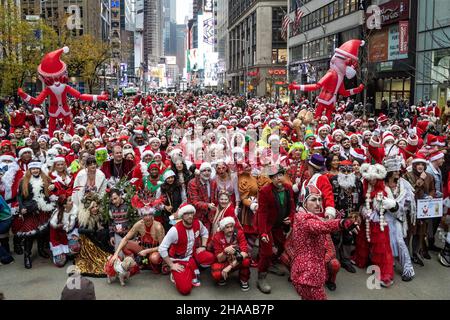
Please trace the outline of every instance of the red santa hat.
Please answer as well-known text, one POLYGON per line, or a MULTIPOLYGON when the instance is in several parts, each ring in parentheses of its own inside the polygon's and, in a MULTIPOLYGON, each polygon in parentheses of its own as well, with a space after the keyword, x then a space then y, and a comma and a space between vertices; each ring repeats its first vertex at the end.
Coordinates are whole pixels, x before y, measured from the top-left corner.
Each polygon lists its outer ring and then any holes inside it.
POLYGON ((345 132, 344 131, 340 129, 337 129, 333 131, 332 136, 334 138, 336 134, 342 134, 340 135, 345 136, 345 132))
POLYGON ((428 163, 426 158, 424 154, 419 152, 418 151, 415 155, 413 161, 412 159, 412 164, 421 163, 427 164, 428 163))
POLYGON ((6 152, 0 156, 0 162, 2 162, 7 161, 16 162, 16 159, 13 153, 11 152, 6 152))
POLYGON ((150 146, 146 146, 141 154, 141 158, 143 158, 148 155, 151 155, 149 156, 154 157, 154 155, 153 151, 152 151, 150 146))
POLYGON ((19 152, 18 154, 19 158, 22 157, 23 154, 29 152, 32 154, 33 154, 33 152, 31 148, 25 147, 27 148, 22 148, 19 152))
POLYGON ((219 226, 220 230, 224 230, 227 225, 231 224, 235 225, 235 221, 233 217, 229 216, 227 217, 226 217, 221 220, 220 219, 219 226))
POLYGON ((143 135, 145 129, 144 126, 137 126, 134 130, 134 134, 139 135, 143 135))
POLYGON ((379 123, 382 123, 388 121, 388 117, 386 115, 382 114, 380 114, 377 120, 378 120, 379 123))
POLYGON ((331 131, 331 127, 327 124, 323 124, 319 126, 317 131, 318 133, 323 130, 325 129, 329 131, 330 133, 331 131))
POLYGON ((97 148, 96 146, 95 152, 102 151, 107 151, 107 148, 103 146, 98 146, 97 148))
POLYGON ((190 213, 194 213, 195 215, 196 210, 194 206, 190 204, 184 203, 186 204, 181 205, 178 210, 178 216, 181 217, 185 214, 190 213))
POLYGON ((343 44, 338 48, 335 51, 338 55, 358 61, 358 59, 359 47, 360 47, 364 46, 365 42, 366 41, 362 40, 353 39, 348 41, 343 44))
POLYGON ((53 159, 53 163, 60 162, 64 162, 66 161, 64 157, 60 155, 59 155, 53 159))
POLYGON ((387 131, 383 133, 382 138, 382 143, 383 145, 389 141, 392 140, 394 143, 395 141, 395 139, 393 133, 391 131, 387 131))
POLYGON ((435 136, 431 134, 428 134, 427 139, 427 144, 431 146, 439 146, 444 147, 445 145, 445 139, 447 139, 443 136, 435 136))
POLYGON ((440 159, 444 157, 444 153, 440 151, 436 151, 432 153, 429 156, 429 162, 432 162, 440 159))
POLYGON ((324 147, 322 143, 315 141, 317 142, 313 142, 312 146, 311 144, 311 149, 314 150, 319 150, 324 149, 324 147))
POLYGON ((366 158, 364 150, 359 148, 352 148, 350 151, 350 155, 354 158, 364 161, 366 160, 366 158))
POLYGON ((59 59, 63 53, 68 53, 70 49, 66 46, 62 48, 46 54, 42 60, 40 65, 38 66, 38 70, 39 74, 45 77, 57 77, 63 75, 67 71, 67 67, 65 63, 59 59))
POLYGON ((157 143, 161 144, 161 140, 157 137, 153 137, 149 139, 149 143, 152 144, 154 142, 159 142, 157 143))

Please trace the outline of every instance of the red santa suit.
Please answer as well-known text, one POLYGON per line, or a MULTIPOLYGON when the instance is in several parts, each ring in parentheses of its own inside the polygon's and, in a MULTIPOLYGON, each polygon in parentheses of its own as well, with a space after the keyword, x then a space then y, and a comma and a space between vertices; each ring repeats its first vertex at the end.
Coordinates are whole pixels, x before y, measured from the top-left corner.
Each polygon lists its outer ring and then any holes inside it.
MULTIPOLYGON (((214 253, 216 257, 220 254, 224 253, 225 249, 230 246, 234 246, 238 248, 242 252, 248 253, 248 245, 246 240, 245 235, 242 229, 236 229, 230 239, 227 239, 224 232, 222 231, 217 232, 213 237, 212 242, 214 250, 214 253)), ((239 278, 241 282, 248 282, 250 275, 250 260, 247 256, 239 265, 230 271, 239 270, 239 278)), ((211 265, 211 273, 214 280, 218 282, 222 279, 222 270, 229 265, 229 261, 221 262, 217 261, 211 265)), ((227 224, 231 223, 225 219, 221 221, 221 224, 227 224)), ((227 219, 233 219, 230 221, 234 221, 232 216, 227 219)))
MULTIPOLYGON (((158 248, 160 254, 163 259, 168 257, 175 263, 181 264, 185 269, 181 272, 171 271, 171 273, 177 289, 181 294, 186 295, 190 293, 194 284, 193 280, 197 279, 199 272, 197 263, 203 266, 210 266, 214 261, 214 254, 205 250, 197 254, 196 249, 199 247, 201 238, 208 238, 208 231, 202 223, 198 219, 194 219, 192 227, 188 228, 180 221, 168 231, 163 241, 158 248)), ((181 215, 188 212, 196 212, 192 205, 187 205, 180 208, 179 213, 181 215)))
POLYGON ((389 228, 384 216, 384 210, 393 209, 396 205, 395 200, 386 198, 385 184, 383 180, 386 175, 386 170, 381 164, 370 165, 366 163, 361 166, 360 170, 364 180, 364 189, 366 202, 362 210, 362 214, 363 222, 361 226, 361 230, 356 237, 356 246, 353 260, 359 268, 366 268, 370 254, 370 260, 373 265, 377 265, 380 269, 381 273, 380 277, 382 282, 388 287, 392 284, 394 276, 394 260, 390 243, 389 228), (369 185, 368 180, 378 179, 375 186, 369 185))
POLYGON ((282 220, 288 216, 292 222, 292 220, 295 213, 294 194, 292 188, 288 184, 284 184, 285 192, 284 204, 281 207, 279 201, 275 196, 276 191, 273 182, 264 186, 260 191, 258 197, 258 208, 256 212, 257 229, 260 237, 267 237, 269 241, 267 243, 260 240, 260 245, 258 267, 258 271, 261 273, 266 272, 271 265, 273 253, 273 246, 275 245, 278 249, 277 255, 281 256, 286 239, 284 232, 283 224, 279 224, 280 216, 285 209, 285 217, 281 216, 282 220))
POLYGON ((406 148, 404 149, 399 148, 395 145, 391 147, 383 147, 390 139, 395 139, 390 131, 383 132, 382 146, 379 142, 377 137, 372 136, 369 143, 368 148, 369 153, 376 163, 382 164, 385 157, 388 156, 394 156, 400 154, 403 158, 405 162, 412 155, 417 151, 418 145, 419 140, 417 135, 412 137, 408 136, 407 140, 408 144, 406 148))
POLYGON ((10 133, 14 133, 15 129, 18 128, 23 128, 25 124, 26 118, 26 114, 25 112, 15 111, 11 113, 10 120, 11 125, 10 132, 10 133))
POLYGON ((359 87, 348 90, 345 89, 344 78, 346 75, 345 65, 349 67, 357 65, 358 59, 358 55, 359 47, 364 45, 364 41, 358 40, 350 40, 345 43, 339 48, 335 50, 335 54, 332 59, 330 68, 323 78, 316 84, 304 85, 297 85, 294 83, 289 86, 289 90, 314 91, 321 89, 321 91, 317 99, 317 104, 315 118, 319 119, 323 114, 325 112, 329 122, 331 122, 331 117, 334 110, 338 94, 346 97, 360 93, 365 87, 361 84, 359 87), (340 59, 345 60, 345 64, 339 63, 333 63, 340 61, 335 59, 340 59))
POLYGON ((68 85, 67 68, 66 64, 59 59, 61 55, 69 51, 68 47, 63 48, 46 54, 38 68, 38 72, 47 85, 37 98, 32 97, 24 92, 20 87, 17 94, 26 102, 33 105, 41 105, 48 96, 50 99, 50 103, 48 111, 49 117, 49 135, 53 138, 53 133, 56 129, 58 119, 62 119, 66 127, 66 131, 73 135, 74 131, 72 117, 72 113, 68 104, 67 99, 68 94, 80 100, 87 101, 94 101, 107 100, 108 97, 103 95, 94 95, 82 94, 68 85))

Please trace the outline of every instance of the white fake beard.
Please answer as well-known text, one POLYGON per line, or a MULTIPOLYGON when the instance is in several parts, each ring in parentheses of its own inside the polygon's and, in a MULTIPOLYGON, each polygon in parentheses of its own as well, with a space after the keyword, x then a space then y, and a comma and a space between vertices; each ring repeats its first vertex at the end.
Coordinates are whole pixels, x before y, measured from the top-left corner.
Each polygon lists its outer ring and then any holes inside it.
POLYGON ((355 186, 356 177, 354 173, 348 174, 339 173, 337 177, 339 185, 343 188, 346 189, 348 189, 355 186))
POLYGON ((12 192, 11 189, 14 182, 15 177, 19 169, 19 165, 15 162, 12 163, 1 163, 0 166, 4 167, 2 166, 8 165, 8 169, 1 179, 3 184, 5 188, 5 200, 10 200, 12 196, 12 192))
POLYGON ((355 77, 356 75, 356 70, 353 68, 349 66, 347 66, 346 69, 346 78, 351 79, 355 77))
POLYGON ((390 144, 386 144, 385 147, 385 156, 399 155, 399 149, 396 145, 390 144))

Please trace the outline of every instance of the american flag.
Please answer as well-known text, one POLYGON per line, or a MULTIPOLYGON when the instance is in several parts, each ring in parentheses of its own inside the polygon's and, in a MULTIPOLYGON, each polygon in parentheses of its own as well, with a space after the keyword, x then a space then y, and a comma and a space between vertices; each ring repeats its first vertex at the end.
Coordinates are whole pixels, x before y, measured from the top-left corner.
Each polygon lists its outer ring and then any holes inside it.
POLYGON ((287 38, 287 32, 289 24, 293 22, 288 14, 286 14, 283 19, 282 24, 281 36, 285 41, 287 38))
POLYGON ((296 30, 297 28, 300 24, 301 19, 304 14, 304 12, 298 8, 296 10, 295 22, 295 26, 296 30))

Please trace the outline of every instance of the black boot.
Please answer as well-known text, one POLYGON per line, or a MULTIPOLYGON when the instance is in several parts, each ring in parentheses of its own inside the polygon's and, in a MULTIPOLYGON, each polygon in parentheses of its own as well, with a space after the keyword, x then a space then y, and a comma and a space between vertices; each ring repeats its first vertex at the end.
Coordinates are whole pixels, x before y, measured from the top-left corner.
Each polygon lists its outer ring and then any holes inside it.
POLYGON ((24 254, 23 253, 22 242, 23 239, 19 237, 16 235, 15 234, 13 238, 13 242, 14 250, 15 254, 20 255, 24 254))
POLYGON ((47 252, 45 247, 46 241, 45 242, 45 237, 41 236, 40 236, 37 241, 38 241, 38 252, 39 256, 40 256, 45 259, 49 259, 50 257, 50 256, 47 252))
POLYGON ((24 265, 26 269, 31 269, 32 267, 31 255, 33 243, 33 239, 31 238, 26 238, 24 242, 24 265))

